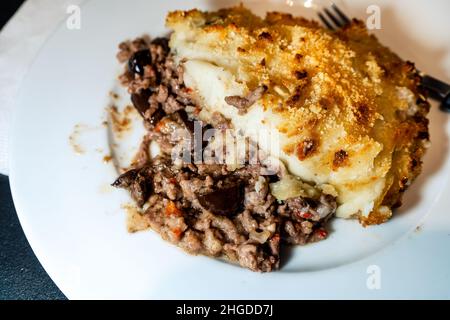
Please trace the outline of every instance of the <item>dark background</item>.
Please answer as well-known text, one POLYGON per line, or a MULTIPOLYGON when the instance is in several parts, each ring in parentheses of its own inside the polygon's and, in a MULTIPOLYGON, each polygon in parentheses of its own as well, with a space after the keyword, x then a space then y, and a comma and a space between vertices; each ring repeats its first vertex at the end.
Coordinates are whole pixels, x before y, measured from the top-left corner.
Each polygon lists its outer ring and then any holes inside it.
MULTIPOLYGON (((0 175, 0 300, 11 299, 29 300, 32 299, 65 299, 65 297, 49 277, 37 259, 28 243, 18 220, 12 199, 10 190, 9 181, 7 177, 0 175)), ((22 0, 9 0, 5 1, 0 1, 0 28, 2 28, 24 1, 22 0)))

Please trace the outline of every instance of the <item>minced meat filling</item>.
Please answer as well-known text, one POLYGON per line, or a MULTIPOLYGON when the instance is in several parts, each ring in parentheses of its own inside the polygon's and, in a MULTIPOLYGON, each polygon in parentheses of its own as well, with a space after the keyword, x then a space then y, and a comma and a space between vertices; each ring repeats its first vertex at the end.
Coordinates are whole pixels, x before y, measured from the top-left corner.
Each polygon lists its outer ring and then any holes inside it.
MULTIPOLYGON (((149 225, 165 239, 177 245, 189 253, 220 257, 255 271, 267 272, 280 268, 280 244, 304 244, 326 238, 327 234, 324 225, 336 210, 336 198, 323 194, 316 198, 297 197, 279 201, 270 193, 270 183, 283 177, 281 173, 269 175, 262 164, 247 164, 233 170, 221 163, 205 163, 197 164, 173 161, 171 156, 174 146, 186 137, 179 135, 180 129, 193 136, 194 120, 191 110, 197 108, 183 82, 182 68, 176 66, 170 53, 167 38, 158 38, 153 40, 143 37, 130 42, 120 43, 119 62, 128 64, 125 71, 120 77, 121 83, 128 88, 134 106, 143 117, 147 133, 132 168, 123 174, 114 182, 113 186, 127 189, 138 206, 142 208, 144 218, 148 220, 149 225), (150 141, 156 141, 160 147, 161 154, 154 158, 149 157, 147 149, 150 141)), ((214 115, 212 124, 200 123, 203 128, 210 126, 222 130, 230 126, 220 115, 214 115)), ((207 147, 208 141, 202 147, 207 147)))

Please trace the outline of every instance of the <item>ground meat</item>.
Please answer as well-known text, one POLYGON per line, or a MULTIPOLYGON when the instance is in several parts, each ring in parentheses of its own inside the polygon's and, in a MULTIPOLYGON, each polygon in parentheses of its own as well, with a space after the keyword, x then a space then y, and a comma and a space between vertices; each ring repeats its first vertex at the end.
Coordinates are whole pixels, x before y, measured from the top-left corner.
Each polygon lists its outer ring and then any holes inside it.
POLYGON ((264 176, 258 176, 256 182, 254 178, 249 179, 249 185, 246 189, 245 196, 245 208, 261 215, 265 216, 269 216, 274 212, 275 208, 275 198, 269 192, 269 178, 264 176))
MULTIPOLYGON (((117 56, 120 62, 125 62, 129 59, 137 52, 144 50, 149 50, 151 57, 151 65, 142 66, 143 74, 134 73, 127 68, 123 74, 119 78, 122 84, 127 87, 131 95, 141 95, 143 91, 147 90, 152 93, 148 99, 150 112, 146 113, 144 117, 147 121, 151 121, 151 116, 155 113, 157 109, 162 109, 168 114, 184 109, 186 105, 192 105, 187 89, 184 85, 182 72, 182 68, 175 64, 169 50, 167 38, 158 38, 152 41, 147 38, 139 38, 131 42, 124 42, 119 45, 119 52, 117 56)), ((138 108, 143 115, 142 108, 138 108)))
POLYGON ((198 174, 203 175, 209 175, 215 177, 222 176, 228 174, 228 171, 225 166, 224 166, 220 164, 197 164, 196 167, 198 174))
POLYGON ((160 119, 156 125, 149 125, 150 129, 149 133, 150 139, 158 143, 163 153, 170 155, 173 147, 185 139, 190 139, 192 134, 186 125, 179 113, 175 113, 170 115, 164 116, 160 119))
POLYGON ((163 105, 163 109, 167 114, 171 114, 183 109, 184 109, 185 105, 184 107, 177 99, 172 96, 168 96, 170 97, 167 97, 165 102, 167 102, 163 105))
POLYGON ((156 101, 159 103, 164 104, 167 100, 169 96, 169 91, 167 87, 163 85, 160 85, 158 88, 157 94, 156 97, 156 101))
POLYGON ((160 174, 155 175, 154 182, 154 191, 158 193, 163 193, 167 198, 171 200, 175 200, 179 199, 182 195, 182 191, 180 187, 176 182, 176 180, 175 176, 165 176, 164 174, 158 173, 160 174))
POLYGON ((336 208, 336 202, 335 198, 329 195, 321 195, 318 200, 307 198, 298 197, 289 199, 283 204, 278 207, 278 213, 282 219, 282 236, 285 241, 292 244, 305 244, 309 242, 313 242, 325 238, 327 234, 324 228, 325 223, 328 221, 335 212, 336 208))
MULTIPOLYGON (((158 38, 154 40, 145 37, 120 44, 117 57, 122 64, 132 59, 120 78, 123 85, 127 86, 133 104, 142 116, 147 133, 129 171, 123 174, 114 182, 112 186, 127 189, 143 213, 142 220, 166 240, 172 242, 191 254, 202 254, 226 259, 254 271, 268 272, 280 268, 280 246, 286 244, 303 244, 324 239, 327 234, 323 226, 336 210, 336 199, 324 194, 314 199, 298 197, 278 202, 270 192, 269 183, 279 179, 287 173, 283 166, 275 169, 266 165, 249 163, 249 153, 245 157, 246 165, 232 169, 221 163, 212 162, 199 164, 185 161, 173 161, 172 156, 175 146, 186 139, 193 139, 194 126, 193 117, 201 111, 191 100, 189 91, 184 85, 182 67, 176 65, 170 53, 167 38, 158 38), (162 154, 152 159, 148 151, 151 141, 158 143, 162 154)), ((261 85, 244 97, 227 97, 225 101, 239 109, 242 114, 265 93, 267 88, 261 85)), ((212 128, 223 130, 231 127, 229 121, 218 113, 213 113, 209 125, 199 122, 203 129, 212 128)), ((191 146, 189 157, 193 159, 194 146, 191 146)), ((207 141, 202 144, 203 149, 212 143, 207 141)))
POLYGON ((137 168, 142 168, 146 166, 149 163, 150 159, 150 146, 151 140, 148 134, 147 136, 144 136, 143 141, 142 141, 138 151, 134 158, 132 163, 132 167, 137 168))
POLYGON ((218 239, 215 235, 213 230, 211 229, 206 229, 204 233, 204 239, 203 244, 207 253, 212 256, 215 256, 220 255, 223 249, 223 242, 218 239))
POLYGON ((240 245, 225 245, 225 250, 230 260, 236 260, 240 265, 249 269, 253 271, 258 271, 269 272, 279 267, 279 261, 278 256, 262 251, 261 247, 254 244, 249 243, 245 243, 240 245))
POLYGON ((128 62, 132 55, 136 52, 147 49, 149 45, 151 39, 147 36, 143 36, 145 37, 138 38, 132 41, 126 41, 119 44, 119 52, 117 55, 119 62, 123 63, 128 62))
MULTIPOLYGON (((183 237, 179 245, 181 248, 192 254, 199 254, 203 251, 204 241, 202 244, 202 238, 206 238, 206 234, 204 237, 199 233, 192 230, 189 230, 185 232, 183 237)), ((215 251, 207 250, 209 254, 214 256, 216 254, 221 251, 215 251)))
POLYGON ((267 90, 267 86, 260 86, 253 90, 245 97, 237 96, 229 96, 224 99, 226 103, 235 107, 239 110, 239 114, 245 114, 247 111, 247 109, 260 99, 267 90))
POLYGON ((292 244, 298 244, 303 245, 307 243, 308 239, 312 232, 308 228, 302 229, 302 227, 301 223, 294 222, 290 220, 285 220, 282 230, 282 234, 285 241, 292 244))
POLYGON ((257 247, 256 245, 249 244, 245 244, 240 246, 237 249, 238 253, 239 261, 241 265, 248 268, 252 270, 258 270, 257 247))

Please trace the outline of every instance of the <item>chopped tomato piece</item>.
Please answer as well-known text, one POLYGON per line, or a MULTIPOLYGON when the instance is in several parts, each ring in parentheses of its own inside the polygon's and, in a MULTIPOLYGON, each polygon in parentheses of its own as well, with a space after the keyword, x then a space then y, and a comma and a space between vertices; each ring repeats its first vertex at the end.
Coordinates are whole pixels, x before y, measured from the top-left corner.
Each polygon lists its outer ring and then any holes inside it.
POLYGON ((320 238, 324 239, 328 236, 328 232, 326 230, 322 229, 318 229, 316 232, 316 233, 320 238))
POLYGON ((180 238, 183 232, 180 228, 174 228, 171 230, 174 235, 178 238, 180 238))
POLYGON ((303 212, 305 213, 301 213, 301 217, 305 219, 309 219, 313 217, 313 216, 312 214, 308 212, 303 212))
POLYGON ((163 120, 159 121, 156 126, 154 130, 157 132, 160 132, 166 124, 166 122, 163 118, 163 120))
POLYGON ((169 201, 169 202, 166 208, 165 212, 167 216, 175 215, 176 216, 180 216, 182 215, 182 211, 176 207, 176 205, 173 201, 169 201))

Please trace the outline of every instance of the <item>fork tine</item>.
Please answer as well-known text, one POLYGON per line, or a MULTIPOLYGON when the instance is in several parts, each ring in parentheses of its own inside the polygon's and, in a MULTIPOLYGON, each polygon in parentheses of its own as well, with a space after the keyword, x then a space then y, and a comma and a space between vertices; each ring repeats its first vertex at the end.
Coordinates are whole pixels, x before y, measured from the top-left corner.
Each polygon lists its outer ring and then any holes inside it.
POLYGON ((345 25, 351 23, 351 21, 338 7, 334 2, 332 5, 333 10, 339 15, 339 17, 343 20, 344 24, 345 25))
POLYGON ((336 29, 331 25, 331 24, 320 11, 318 14, 318 15, 323 24, 329 29, 332 30, 336 29))
POLYGON ((324 8, 324 11, 326 15, 330 18, 337 27, 337 28, 341 28, 344 24, 345 23, 341 21, 334 15, 327 9, 329 8, 324 8))
POLYGON ((318 15, 323 24, 329 29, 334 31, 347 25, 351 23, 351 22, 350 18, 345 15, 338 7, 335 3, 332 3, 330 7, 328 8, 323 8, 322 12, 318 12, 318 15))

